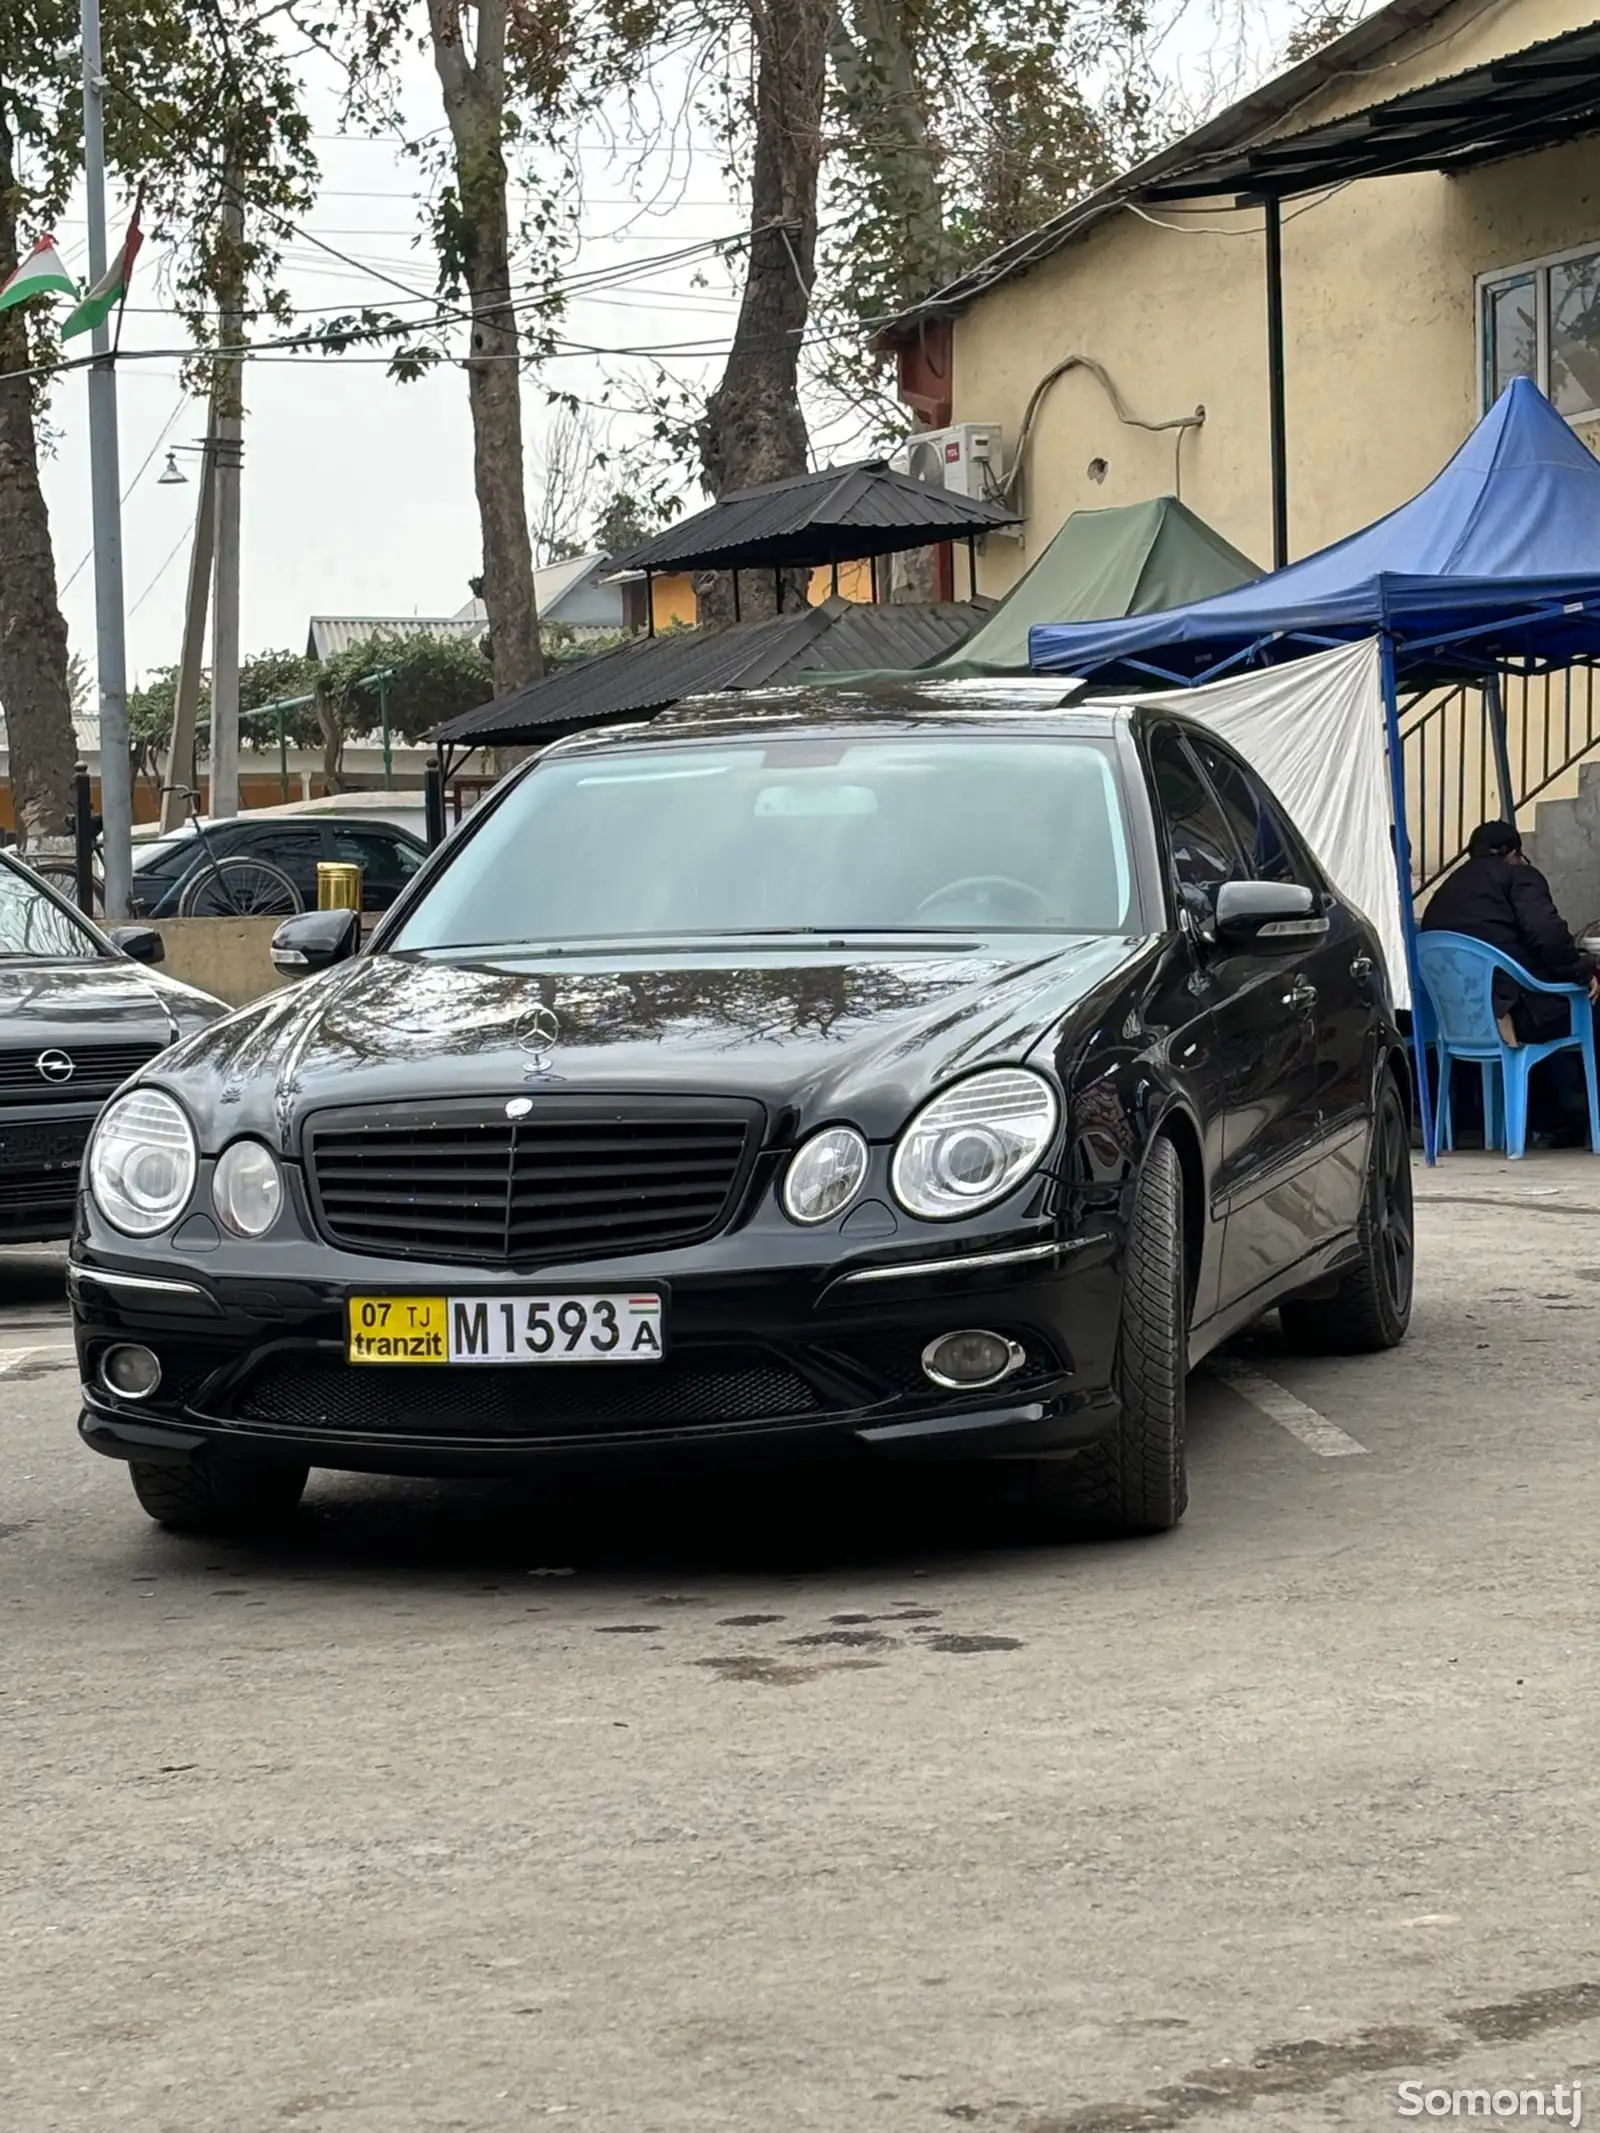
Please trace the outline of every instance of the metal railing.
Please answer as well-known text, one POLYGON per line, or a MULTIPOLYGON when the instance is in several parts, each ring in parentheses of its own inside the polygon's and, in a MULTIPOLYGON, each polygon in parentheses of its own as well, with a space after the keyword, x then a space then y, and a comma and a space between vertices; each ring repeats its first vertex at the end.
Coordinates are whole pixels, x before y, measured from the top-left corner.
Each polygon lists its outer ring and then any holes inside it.
POLYGON ((1565 669, 1531 675, 1505 674, 1499 681, 1504 714, 1506 777, 1499 771, 1490 715, 1483 686, 1471 683, 1413 698, 1401 709, 1401 738, 1415 889, 1422 892, 1461 859, 1474 826, 1495 816, 1512 817, 1600 746, 1600 667, 1581 662, 1565 669))

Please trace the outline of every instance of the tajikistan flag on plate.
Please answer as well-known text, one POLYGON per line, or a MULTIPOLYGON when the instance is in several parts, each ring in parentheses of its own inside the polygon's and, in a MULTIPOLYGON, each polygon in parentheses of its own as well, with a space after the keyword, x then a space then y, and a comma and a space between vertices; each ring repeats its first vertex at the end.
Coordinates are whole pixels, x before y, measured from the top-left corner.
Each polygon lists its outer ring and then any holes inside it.
POLYGON ((0 311, 35 297, 53 292, 76 293, 76 285, 64 267, 51 236, 43 236, 36 244, 11 277, 0 288, 0 311))

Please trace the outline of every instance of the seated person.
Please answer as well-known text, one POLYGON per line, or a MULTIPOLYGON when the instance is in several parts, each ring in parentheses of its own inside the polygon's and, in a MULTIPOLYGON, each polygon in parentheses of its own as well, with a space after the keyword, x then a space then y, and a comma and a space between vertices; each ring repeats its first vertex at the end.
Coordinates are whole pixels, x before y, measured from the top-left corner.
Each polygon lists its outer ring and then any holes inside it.
MULTIPOLYGON (((1481 824, 1470 837, 1467 859, 1439 884, 1420 923, 1423 930, 1446 930, 1479 939, 1512 957, 1532 976, 1553 984, 1587 985, 1591 1001, 1600 999, 1595 960, 1581 952, 1554 904, 1546 878, 1524 855, 1515 825, 1499 819, 1481 824)), ((1502 971, 1493 978, 1493 1002, 1501 1037, 1510 1045, 1545 1042, 1567 1035, 1571 1028, 1569 1000, 1524 990, 1502 971)), ((1587 1104, 1580 1058, 1576 1051, 1555 1055, 1559 1108, 1569 1124, 1557 1126, 1562 1138, 1588 1136, 1576 1125, 1587 1104)))

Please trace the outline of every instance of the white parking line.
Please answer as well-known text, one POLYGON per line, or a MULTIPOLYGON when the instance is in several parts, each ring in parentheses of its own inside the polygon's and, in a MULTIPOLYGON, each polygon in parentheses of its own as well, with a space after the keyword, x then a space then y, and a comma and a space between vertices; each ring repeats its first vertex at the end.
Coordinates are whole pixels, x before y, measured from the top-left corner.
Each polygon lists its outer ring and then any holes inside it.
POLYGON ((1365 1455, 1368 1449, 1326 1418, 1273 1381, 1247 1367, 1231 1362, 1219 1362, 1214 1366, 1216 1375, 1261 1413, 1272 1419, 1315 1453, 1326 1458, 1365 1455))

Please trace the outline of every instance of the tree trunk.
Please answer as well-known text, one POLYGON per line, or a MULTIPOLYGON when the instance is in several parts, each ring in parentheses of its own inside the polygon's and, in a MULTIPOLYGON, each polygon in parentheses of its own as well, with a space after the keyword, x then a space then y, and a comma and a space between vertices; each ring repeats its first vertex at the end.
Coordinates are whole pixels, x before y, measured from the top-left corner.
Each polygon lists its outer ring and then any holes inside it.
MULTIPOLYGON (((834 18, 833 0, 750 0, 758 59, 750 223, 746 281, 732 346, 721 382, 709 398, 699 433, 705 482, 714 496, 804 473, 808 463, 808 438, 798 396, 799 355, 813 286, 827 45, 834 18)), ((741 573, 740 614, 747 620, 774 613, 777 590, 770 570, 741 573)), ((721 572, 699 594, 702 620, 732 620, 732 581, 721 572)), ((806 571, 784 572, 784 608, 805 604, 806 571)))
POLYGON ((503 134, 507 0, 482 0, 476 11, 476 51, 469 58, 463 38, 462 0, 427 0, 433 53, 452 136, 463 256, 473 315, 467 371, 474 438, 474 473, 483 548, 483 592, 496 694, 500 694, 539 678, 543 670, 525 495, 518 324, 511 302, 510 244, 503 134))
MULTIPOLYGON (((66 625, 60 610, 48 517, 39 477, 32 379, 10 374, 26 369, 30 359, 24 305, 0 313, 0 423, 0 707, 5 713, 14 819, 20 844, 69 833, 77 747, 73 728, 66 625)), ((0 284, 9 278, 19 264, 13 146, 0 105, 0 284)))

